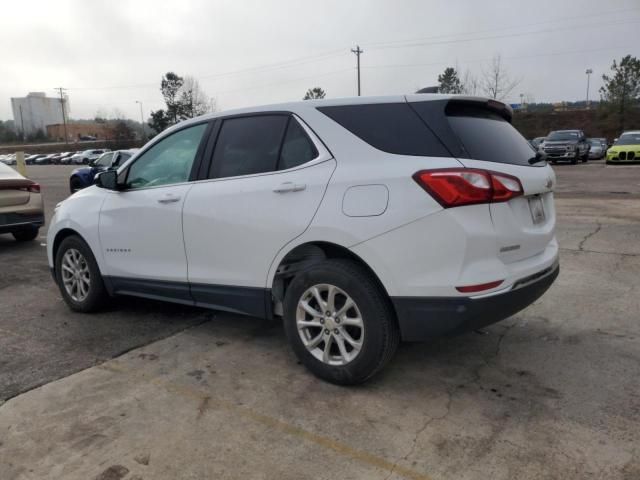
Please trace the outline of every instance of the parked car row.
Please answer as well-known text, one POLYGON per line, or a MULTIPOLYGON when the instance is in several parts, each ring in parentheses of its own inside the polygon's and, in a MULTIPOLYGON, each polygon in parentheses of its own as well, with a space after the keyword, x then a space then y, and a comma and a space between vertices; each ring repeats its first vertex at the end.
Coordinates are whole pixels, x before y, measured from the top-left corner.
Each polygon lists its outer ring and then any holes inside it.
MULTIPOLYGON (((37 154, 25 155, 25 163, 29 165, 70 164, 88 164, 95 160, 110 149, 92 149, 81 151, 63 152, 47 154, 37 154)), ((15 165, 17 161, 15 152, 11 154, 0 155, 0 162, 9 165, 15 165)))
POLYGON ((567 161, 575 165, 578 161, 586 162, 590 159, 596 160, 606 158, 606 164, 635 163, 640 163, 640 131, 626 131, 618 138, 614 139, 613 145, 609 145, 606 138, 587 138, 582 130, 560 130, 550 132, 546 137, 536 137, 529 141, 530 145, 540 154, 544 155, 547 161, 554 164, 560 161, 567 161))

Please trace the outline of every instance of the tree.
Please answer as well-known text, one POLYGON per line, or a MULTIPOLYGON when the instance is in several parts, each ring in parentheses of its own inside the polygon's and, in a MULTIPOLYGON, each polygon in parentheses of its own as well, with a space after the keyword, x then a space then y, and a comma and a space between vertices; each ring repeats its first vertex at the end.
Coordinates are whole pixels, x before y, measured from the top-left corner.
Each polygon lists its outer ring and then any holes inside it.
POLYGON ((173 124, 177 123, 179 118, 181 105, 179 99, 179 93, 184 83, 184 79, 173 72, 167 72, 163 77, 161 81, 161 87, 160 89, 167 107, 166 114, 173 124))
POLYGON ((322 88, 318 87, 313 87, 315 88, 308 89, 303 99, 304 100, 321 99, 325 98, 326 94, 326 93, 322 88))
POLYGON ((471 73, 471 71, 467 69, 464 74, 462 78, 462 88, 461 93, 468 95, 474 96, 478 95, 480 87, 478 77, 471 73))
POLYGON ((215 101, 212 101, 201 88, 199 83, 193 76, 185 76, 180 90, 180 94, 178 100, 178 117, 182 120, 196 117, 215 110, 215 101))
POLYGON ((605 85, 599 89, 603 100, 617 111, 619 118, 619 122, 620 130, 624 130, 626 117, 629 108, 640 100, 640 60, 627 54, 618 64, 614 59, 611 69, 614 73, 611 77, 605 74, 601 75, 605 85))
POLYGON ((135 138, 135 134, 129 125, 125 121, 119 120, 114 124, 113 132, 115 139, 120 140, 130 140, 135 138))
POLYGON ((518 79, 512 79, 502 65, 500 54, 493 57, 490 67, 482 74, 481 87, 485 95, 493 99, 502 100, 509 95, 520 82, 518 79))
POLYGON ((157 134, 161 132, 167 128, 171 123, 170 119, 164 110, 160 109, 159 110, 150 112, 150 118, 148 124, 157 134))
POLYGON ((458 94, 462 93, 463 87, 461 82, 458 76, 458 73, 455 68, 451 67, 447 67, 442 74, 438 76, 438 83, 439 81, 438 91, 439 93, 458 94))

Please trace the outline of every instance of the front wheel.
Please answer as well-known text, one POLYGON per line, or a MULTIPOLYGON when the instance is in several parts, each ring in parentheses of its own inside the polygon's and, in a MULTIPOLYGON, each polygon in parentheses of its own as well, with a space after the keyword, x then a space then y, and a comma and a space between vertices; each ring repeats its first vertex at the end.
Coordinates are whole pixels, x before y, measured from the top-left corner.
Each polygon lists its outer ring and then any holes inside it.
POLYGON ((55 274, 58 285, 64 300, 72 310, 80 312, 90 312, 98 310, 102 307, 108 297, 100 271, 90 248, 83 239, 78 236, 72 235, 63 240, 56 254, 55 261, 55 274))
POLYGON ((293 350, 302 363, 317 376, 334 384, 349 385, 363 383, 381 370, 393 356, 399 342, 399 331, 389 299, 369 273, 352 260, 332 259, 312 266, 297 275, 290 284, 286 292, 284 302, 284 325, 287 336, 293 350))

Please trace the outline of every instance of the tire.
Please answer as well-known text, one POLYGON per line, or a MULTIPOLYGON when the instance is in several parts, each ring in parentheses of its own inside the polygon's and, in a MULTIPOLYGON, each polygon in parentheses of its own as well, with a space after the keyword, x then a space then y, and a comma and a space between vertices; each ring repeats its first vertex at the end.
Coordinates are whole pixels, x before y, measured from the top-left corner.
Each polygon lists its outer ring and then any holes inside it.
POLYGON ((81 181, 78 177, 72 177, 70 181, 70 191, 72 194, 84 188, 81 181))
POLYGON ((326 381, 341 385, 353 385, 365 382, 381 370, 393 356, 399 343, 399 330, 391 304, 385 293, 368 272, 352 260, 332 259, 311 266, 294 277, 287 289, 284 301, 284 328, 291 347, 298 358, 313 374, 326 381), (315 286, 320 292, 324 308, 331 308, 328 299, 331 287, 336 289, 334 313, 344 307, 344 298, 349 297, 356 304, 339 316, 314 316, 304 311, 300 302, 308 298, 306 305, 317 313, 318 302, 311 292, 315 286), (298 329, 297 318, 299 314, 304 322, 307 318, 324 324, 298 329), (327 338, 329 338, 329 362, 319 358, 327 349, 327 338), (360 348, 356 349, 348 339, 359 341, 360 348), (350 349, 351 358, 345 357, 342 349, 350 349), (310 347, 304 346, 303 335, 310 347), (327 287, 326 295, 321 291, 327 287), (354 326, 358 320, 361 326, 354 326), (322 340, 315 342, 322 335, 322 340))
POLYGON ((25 242, 34 240, 37 236, 39 231, 39 227, 28 227, 30 228, 22 229, 17 231, 11 232, 16 241, 25 242))
MULTIPOLYGON (((61 293, 64 300, 72 310, 85 313, 97 311, 106 303, 108 296, 100 271, 90 248, 83 239, 75 235, 64 238, 57 251, 55 258, 55 277, 61 293), (71 260, 75 260, 80 272, 79 277, 88 278, 88 285, 85 290, 85 294, 81 296, 82 290, 70 287, 71 292, 66 289, 65 282, 68 278, 63 279, 63 261, 69 252, 71 260), (80 257, 75 256, 74 252, 78 253, 80 257), (72 295, 75 290, 76 296, 72 295)), ((76 284, 80 283, 81 278, 76 278, 76 284)))
POLYGON ((577 164, 578 159, 578 155, 577 153, 575 157, 571 159, 571 164, 575 165, 576 164, 577 164))

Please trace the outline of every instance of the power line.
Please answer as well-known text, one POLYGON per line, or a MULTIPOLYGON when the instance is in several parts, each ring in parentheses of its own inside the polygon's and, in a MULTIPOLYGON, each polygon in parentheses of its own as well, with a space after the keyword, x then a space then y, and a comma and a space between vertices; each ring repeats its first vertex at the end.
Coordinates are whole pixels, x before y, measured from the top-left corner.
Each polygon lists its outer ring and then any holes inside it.
POLYGON ((640 12, 640 9, 636 8, 628 8, 630 9, 625 9, 602 12, 583 15, 578 15, 570 17, 560 17, 550 20, 525 24, 519 24, 511 27, 499 28, 495 28, 470 32, 466 32, 461 34, 448 34, 410 39, 400 40, 385 41, 369 43, 365 42, 364 45, 368 47, 374 47, 382 45, 387 45, 418 41, 433 40, 443 38, 447 38, 468 35, 473 35, 487 33, 494 33, 516 29, 520 30, 524 28, 563 21, 567 19, 571 21, 584 18, 598 17, 615 14, 633 12, 640 12))
POLYGON ((640 18, 629 21, 612 22, 607 24, 589 24, 585 25, 569 26, 539 30, 530 32, 519 32, 508 34, 494 35, 466 38, 433 42, 431 41, 407 41, 403 44, 393 44, 368 47, 375 50, 379 50, 416 47, 462 43, 474 41, 518 37, 530 35, 535 35, 543 33, 552 33, 558 31, 576 30, 578 29, 583 30, 592 27, 602 28, 608 26, 615 26, 629 24, 634 24, 640 22, 640 18))
MULTIPOLYGON (((369 43, 363 44, 375 50, 398 48, 406 48, 430 45, 438 45, 459 43, 482 40, 515 37, 560 31, 583 29, 590 27, 614 26, 640 22, 640 19, 628 21, 572 26, 565 26, 528 32, 519 32, 507 34, 445 40, 436 42, 425 41, 487 32, 505 31, 514 28, 485 30, 476 32, 425 37, 419 39, 369 43)), ((307 56, 280 62, 226 72, 197 76, 201 79, 210 79, 242 74, 276 70, 291 67, 335 57, 345 55, 346 49, 338 49, 328 51, 312 56, 307 56)), ((156 87, 158 82, 150 83, 114 86, 92 87, 69 87, 68 90, 99 90, 156 87)), ((617 11, 585 15, 571 18, 584 18, 631 11, 640 11, 636 9, 626 9, 617 11)), ((563 19, 556 19, 519 26, 520 28, 561 21, 563 19)))
MULTIPOLYGON (((618 46, 614 47, 608 47, 596 49, 588 49, 546 53, 503 57, 504 60, 516 60, 542 57, 553 56, 559 56, 573 54, 593 53, 601 51, 615 50, 629 48, 635 48, 635 46, 618 46)), ((394 68, 415 67, 440 66, 445 65, 449 65, 453 62, 449 61, 432 62, 428 63, 393 64, 371 65, 361 67, 365 69, 394 68)), ((482 59, 459 60, 460 63, 476 63, 490 61, 492 58, 486 58, 482 59)))

